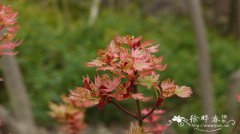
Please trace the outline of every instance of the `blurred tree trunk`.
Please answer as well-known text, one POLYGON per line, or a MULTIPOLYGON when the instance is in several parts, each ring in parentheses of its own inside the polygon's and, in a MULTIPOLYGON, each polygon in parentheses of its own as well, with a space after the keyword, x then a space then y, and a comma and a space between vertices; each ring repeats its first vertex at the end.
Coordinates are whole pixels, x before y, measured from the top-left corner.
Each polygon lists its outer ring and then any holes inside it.
POLYGON ((104 0, 102 1, 106 4, 104 5, 107 5, 109 8, 114 9, 116 5, 116 0, 104 0))
POLYGON ((206 31, 204 21, 203 19, 201 5, 199 0, 188 0, 191 18, 193 26, 194 31, 196 36, 197 44, 198 64, 199 71, 200 89, 200 94, 203 106, 203 109, 206 115, 207 113, 210 117, 214 115, 214 99, 212 83, 211 78, 211 71, 210 58, 208 50, 208 44, 206 35, 206 31))
POLYGON ((235 35, 239 38, 240 36, 240 0, 231 0, 230 7, 230 11, 231 9, 229 16, 229 32, 234 34, 235 35))
POLYGON ((238 9, 237 23, 238 21, 238 41, 240 41, 240 0, 236 0, 239 2, 237 4, 238 6, 237 10, 238 9))
POLYGON ((240 117, 239 112, 237 108, 238 107, 237 98, 236 99, 238 92, 239 94, 240 84, 240 70, 239 68, 236 72, 232 73, 232 75, 230 77, 229 84, 229 88, 227 103, 228 104, 227 107, 229 117, 234 118, 236 122, 236 123, 232 130, 231 134, 236 134, 233 132, 240 132, 240 117))
POLYGON ((16 60, 14 56, 3 56, 2 59, 2 65, 4 77, 4 81, 6 85, 11 103, 11 105, 13 112, 14 117, 19 124, 21 124, 23 132, 18 132, 18 134, 32 134, 36 133, 35 129, 36 129, 32 116, 32 114, 29 102, 26 91, 26 88, 24 84, 20 70, 16 60))
POLYGON ((230 0, 215 0, 214 3, 213 7, 214 11, 214 16, 212 22, 213 20, 215 24, 214 24, 219 33, 223 34, 226 33, 228 26, 228 20, 229 10, 229 6, 230 0))
POLYGON ((158 14, 159 8, 160 10, 161 0, 154 0, 152 4, 151 13, 152 16, 157 16, 158 14))
MULTIPOLYGON (((238 104, 236 98, 237 95, 240 91, 240 69, 235 72, 231 74, 229 82, 229 89, 227 99, 227 105, 228 115, 232 118, 236 119, 239 115, 238 116, 239 112, 237 108, 238 106, 238 104)), ((240 133, 240 128, 239 128, 235 130, 236 133, 240 133)), ((240 125, 239 123, 238 125, 240 125)))
POLYGON ((93 0, 91 7, 89 18, 88 22, 89 26, 92 26, 95 22, 98 16, 100 4, 101 2, 101 0, 93 0))
POLYGON ((238 30, 237 35, 238 33, 238 40, 240 43, 240 0, 237 0, 238 4, 237 2, 237 18, 238 30))
POLYGON ((149 14, 150 9, 149 11, 150 8, 151 10, 151 5, 149 3, 151 2, 148 2, 153 0, 145 1, 147 0, 139 0, 138 2, 140 13, 141 11, 141 16, 147 16, 145 15, 149 14))
POLYGON ((116 1, 116 5, 117 5, 119 6, 115 8, 117 8, 121 11, 122 11, 127 14, 130 13, 129 9, 129 5, 131 0, 123 0, 119 1, 116 1))
POLYGON ((215 12, 215 6, 213 5, 215 5, 214 1, 216 0, 200 0, 202 5, 203 5, 204 9, 204 12, 202 12, 203 15, 204 13, 203 18, 205 18, 205 20, 206 24, 212 27, 215 27, 215 22, 216 22, 214 17, 215 15, 214 10, 215 12))
MULTIPOLYGON (((142 16, 146 16, 149 15, 154 16, 156 17, 159 10, 164 7, 168 7, 168 4, 165 3, 163 4, 161 3, 166 1, 158 0, 139 0, 138 3, 140 10, 142 16), (162 6, 160 5, 162 4, 162 6)), ((168 1, 169 3, 169 0, 168 1)))

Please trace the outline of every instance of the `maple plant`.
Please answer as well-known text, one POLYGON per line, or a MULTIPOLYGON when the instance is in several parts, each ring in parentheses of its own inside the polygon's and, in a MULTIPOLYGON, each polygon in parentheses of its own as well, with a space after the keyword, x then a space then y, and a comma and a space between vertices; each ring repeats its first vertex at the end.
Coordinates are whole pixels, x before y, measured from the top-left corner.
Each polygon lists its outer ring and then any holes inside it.
MULTIPOLYGON (((7 55, 14 55, 18 52, 13 52, 13 49, 20 44, 20 41, 13 41, 19 26, 17 24, 17 13, 13 11, 11 7, 0 4, 0 56, 7 55)), ((2 119, 0 117, 0 127, 4 126, 2 125, 4 124, 2 119)), ((0 76, 0 81, 4 80, 1 77, 0 76)))
POLYGON ((72 133, 76 133, 84 127, 84 112, 86 108, 96 106, 100 109, 104 108, 104 106, 109 104, 114 105, 119 109, 135 119, 138 123, 132 123, 130 129, 126 134, 141 134, 147 132, 158 134, 162 132, 167 126, 158 124, 157 121, 164 112, 163 110, 156 110, 163 104, 164 100, 175 95, 184 98, 189 97, 192 93, 192 88, 185 86, 179 86, 175 84, 175 82, 169 79, 162 80, 158 72, 162 72, 166 69, 167 65, 163 63, 163 56, 158 57, 154 55, 158 50, 159 45, 155 44, 151 41, 146 41, 142 42, 142 37, 126 36, 121 37, 117 35, 112 40, 105 50, 98 50, 97 53, 98 57, 85 65, 88 67, 92 67, 96 68, 97 74, 92 81, 88 76, 83 79, 83 86, 80 86, 70 91, 69 95, 63 98, 64 103, 59 105, 50 102, 50 107, 52 110, 50 113, 51 116, 64 124, 66 130, 72 133), (130 99, 134 100, 137 109, 135 113, 131 112, 118 103, 121 101, 130 99), (154 90, 155 94, 151 96, 146 96, 137 86, 142 86, 146 88, 147 91, 154 90), (154 105, 150 108, 141 108, 140 102, 141 103, 147 101, 154 101, 154 105))

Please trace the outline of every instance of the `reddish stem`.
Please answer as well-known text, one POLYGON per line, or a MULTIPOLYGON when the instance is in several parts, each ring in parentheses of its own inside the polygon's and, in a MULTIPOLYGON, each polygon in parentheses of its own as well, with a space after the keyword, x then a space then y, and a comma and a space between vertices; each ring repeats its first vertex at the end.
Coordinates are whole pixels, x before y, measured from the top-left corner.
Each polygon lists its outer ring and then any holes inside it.
POLYGON ((141 118, 143 120, 153 113, 156 109, 157 107, 155 105, 153 109, 152 107, 152 110, 141 118))
POLYGON ((160 97, 160 99, 159 97, 155 105, 152 109, 152 110, 148 112, 150 113, 148 113, 142 117, 142 121, 143 120, 153 113, 156 109, 157 108, 160 106, 161 106, 162 102, 163 104, 164 98, 160 97))
POLYGON ((114 101, 112 99, 112 104, 113 104, 118 108, 129 115, 130 116, 138 120, 138 117, 132 113, 130 112, 126 109, 114 101))

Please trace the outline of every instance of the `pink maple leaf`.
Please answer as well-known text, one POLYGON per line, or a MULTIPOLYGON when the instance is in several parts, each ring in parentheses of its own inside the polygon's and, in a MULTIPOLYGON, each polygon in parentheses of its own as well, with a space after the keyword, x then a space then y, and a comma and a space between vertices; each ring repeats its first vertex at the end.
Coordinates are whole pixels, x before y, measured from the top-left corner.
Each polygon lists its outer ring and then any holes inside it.
POLYGON ((190 87, 184 86, 176 86, 175 94, 180 97, 182 98, 186 98, 191 96, 192 92, 192 89, 190 87))
POLYGON ((105 80, 103 84, 106 88, 107 89, 102 89, 102 91, 109 92, 113 91, 114 90, 120 85, 121 81, 121 79, 116 77, 117 78, 113 78, 113 80, 107 79, 109 80, 105 80))
POLYGON ((162 91, 163 94, 161 94, 165 97, 169 97, 173 95, 174 95, 175 90, 176 88, 176 84, 175 86, 174 81, 172 81, 169 79, 162 81, 161 85, 162 91))
POLYGON ((130 47, 136 49, 134 48, 140 47, 141 43, 141 41, 142 37, 140 36, 138 37, 137 37, 133 39, 129 42, 129 45, 130 47))
POLYGON ((86 66, 91 67, 101 67, 106 64, 102 61, 98 59, 97 59, 95 60, 94 60, 90 62, 87 63, 86 66))
POLYGON ((132 94, 132 98, 137 99, 143 101, 148 101, 153 97, 144 97, 142 93, 134 93, 136 94, 132 94))

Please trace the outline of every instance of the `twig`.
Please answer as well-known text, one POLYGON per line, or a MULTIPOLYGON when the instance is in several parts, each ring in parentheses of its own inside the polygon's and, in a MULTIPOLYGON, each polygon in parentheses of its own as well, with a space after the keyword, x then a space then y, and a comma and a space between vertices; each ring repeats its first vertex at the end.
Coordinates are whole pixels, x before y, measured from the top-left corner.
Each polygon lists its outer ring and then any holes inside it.
POLYGON ((156 109, 158 107, 154 106, 150 112, 145 115, 141 118, 143 120, 153 113, 156 109))
POLYGON ((143 120, 153 113, 160 105, 161 107, 162 102, 163 104, 164 99, 165 98, 162 97, 158 98, 158 99, 155 104, 153 108, 152 107, 151 111, 148 112, 150 113, 148 113, 142 117, 142 121, 143 120))
POLYGON ((132 113, 130 112, 126 109, 114 101, 112 99, 112 104, 113 104, 118 108, 132 117, 138 120, 138 117, 132 113))

